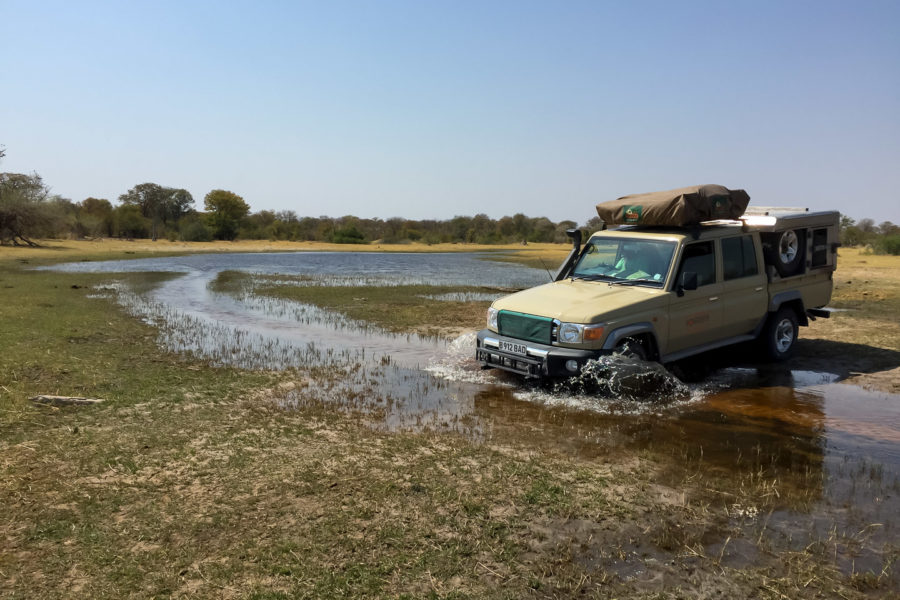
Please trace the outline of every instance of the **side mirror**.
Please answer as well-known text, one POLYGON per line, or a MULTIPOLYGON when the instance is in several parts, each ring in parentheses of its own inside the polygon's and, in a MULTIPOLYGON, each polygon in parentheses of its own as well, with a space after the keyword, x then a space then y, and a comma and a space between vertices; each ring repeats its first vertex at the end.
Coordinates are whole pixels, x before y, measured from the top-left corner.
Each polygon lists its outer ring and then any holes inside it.
POLYGON ((697 289, 698 285, 697 272, 684 272, 676 290, 677 294, 679 297, 683 295, 684 291, 692 291, 697 289))

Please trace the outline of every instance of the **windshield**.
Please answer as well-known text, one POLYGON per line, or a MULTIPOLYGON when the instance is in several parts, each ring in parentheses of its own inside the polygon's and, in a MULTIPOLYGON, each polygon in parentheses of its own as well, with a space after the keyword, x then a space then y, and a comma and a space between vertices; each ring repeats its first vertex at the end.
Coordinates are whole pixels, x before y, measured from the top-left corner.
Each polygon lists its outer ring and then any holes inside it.
POLYGON ((594 237, 589 240, 571 274, 572 278, 609 281, 628 281, 638 284, 662 287, 664 283, 676 246, 675 242, 628 238, 594 237))

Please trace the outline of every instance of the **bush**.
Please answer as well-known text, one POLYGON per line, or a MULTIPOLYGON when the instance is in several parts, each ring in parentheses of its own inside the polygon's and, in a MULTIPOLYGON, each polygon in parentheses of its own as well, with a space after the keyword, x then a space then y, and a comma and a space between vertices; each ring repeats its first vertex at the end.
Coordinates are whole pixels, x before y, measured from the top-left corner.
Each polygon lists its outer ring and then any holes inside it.
POLYGON ((887 235, 889 236, 884 236, 876 240, 874 249, 876 253, 881 254, 900 255, 900 235, 887 235))
POLYGON ((181 237, 182 241, 197 242, 206 242, 212 240, 212 233, 205 223, 201 219, 196 219, 183 224, 181 228, 181 237))
POLYGON ((365 243, 364 235, 354 226, 349 226, 335 231, 332 237, 332 242, 340 244, 361 244, 365 243))

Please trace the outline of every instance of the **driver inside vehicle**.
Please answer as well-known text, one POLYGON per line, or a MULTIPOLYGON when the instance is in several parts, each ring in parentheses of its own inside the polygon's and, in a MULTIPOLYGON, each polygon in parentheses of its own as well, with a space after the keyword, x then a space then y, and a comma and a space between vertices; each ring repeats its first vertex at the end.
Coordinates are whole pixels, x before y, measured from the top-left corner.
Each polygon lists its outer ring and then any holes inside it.
POLYGON ((621 257, 610 274, 622 279, 647 279, 651 278, 651 272, 653 269, 650 265, 651 262, 645 252, 641 252, 637 246, 631 244, 627 244, 622 247, 621 257))

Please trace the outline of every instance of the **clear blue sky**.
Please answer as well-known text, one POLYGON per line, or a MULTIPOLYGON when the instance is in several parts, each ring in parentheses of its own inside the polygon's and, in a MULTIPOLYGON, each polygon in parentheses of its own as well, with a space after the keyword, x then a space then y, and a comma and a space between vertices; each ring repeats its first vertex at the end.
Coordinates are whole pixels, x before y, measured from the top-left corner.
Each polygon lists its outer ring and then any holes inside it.
POLYGON ((208 190, 221 187, 242 195, 255 211, 291 209, 302 215, 438 218, 485 213, 494 218, 516 213, 584 222, 594 215, 594 203, 627 194, 706 183, 746 188, 756 205, 798 205, 900 223, 900 1, 661 2, 399 1, 325 2, 57 2, 0 0, 0 143, 8 150, 0 171, 39 172, 56 193, 76 201, 92 196, 113 200, 136 184, 149 181, 190 190, 199 209, 208 190))

